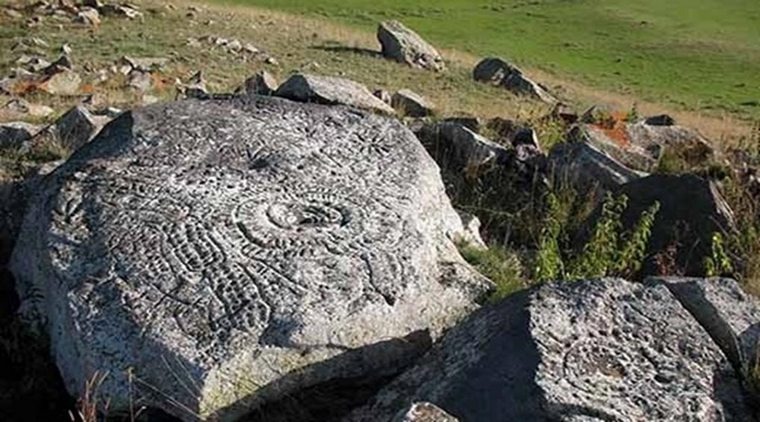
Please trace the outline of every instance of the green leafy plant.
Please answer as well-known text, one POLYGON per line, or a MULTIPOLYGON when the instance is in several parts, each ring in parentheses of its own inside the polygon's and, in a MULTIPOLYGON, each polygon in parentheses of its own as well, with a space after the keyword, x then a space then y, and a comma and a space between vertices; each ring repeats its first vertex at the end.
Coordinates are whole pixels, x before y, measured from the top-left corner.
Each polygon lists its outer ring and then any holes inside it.
POLYGON ((705 272, 708 277, 713 277, 728 274, 732 274, 734 271, 733 265, 731 259, 727 253, 723 237, 720 233, 716 232, 712 235, 711 256, 705 258, 705 272))
POLYGON ((535 259, 534 276, 539 282, 557 279, 580 279, 592 277, 612 276, 629 277, 640 269, 645 257, 645 252, 660 205, 656 202, 648 209, 642 213, 634 227, 628 232, 623 231, 621 217, 627 206, 627 198, 623 195, 616 198, 609 193, 603 202, 600 215, 592 231, 589 241, 581 249, 581 253, 572 254, 572 248, 567 248, 567 252, 562 248, 563 240, 569 238, 567 231, 567 219, 563 220, 560 203, 556 196, 550 195, 548 211, 541 234, 535 259))
POLYGON ((526 284, 523 277, 522 265, 518 256, 513 252, 498 246, 493 246, 487 249, 476 247, 470 245, 460 244, 459 247, 460 252, 465 260, 472 265, 485 276, 495 283, 496 289, 492 295, 490 300, 499 300, 524 287, 526 284))

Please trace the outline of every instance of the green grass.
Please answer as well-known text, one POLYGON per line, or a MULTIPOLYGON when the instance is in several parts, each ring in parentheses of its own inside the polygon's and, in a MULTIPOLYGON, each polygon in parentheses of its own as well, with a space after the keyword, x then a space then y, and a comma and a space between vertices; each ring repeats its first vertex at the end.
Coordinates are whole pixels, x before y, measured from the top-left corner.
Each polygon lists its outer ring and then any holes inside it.
POLYGON ((647 101, 672 104, 690 110, 709 110, 728 111, 744 118, 760 118, 760 18, 760 3, 756 0, 534 0, 420 0, 413 2, 398 0, 220 0, 312 15, 319 15, 372 32, 380 19, 401 19, 439 47, 458 49, 477 55, 501 55, 523 65, 539 68, 563 78, 601 89, 630 94, 647 101))

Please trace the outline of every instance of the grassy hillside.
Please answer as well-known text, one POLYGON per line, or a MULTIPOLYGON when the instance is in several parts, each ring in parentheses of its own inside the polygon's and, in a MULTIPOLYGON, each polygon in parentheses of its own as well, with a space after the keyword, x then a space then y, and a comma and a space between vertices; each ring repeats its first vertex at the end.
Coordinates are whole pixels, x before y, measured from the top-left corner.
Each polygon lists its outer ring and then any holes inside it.
POLYGON ((634 94, 644 100, 667 103, 688 109, 728 111, 741 117, 760 118, 760 3, 756 0, 533 0, 420 0, 412 2, 399 0, 222 0, 301 13, 320 15, 372 31, 378 20, 391 18, 402 19, 440 47, 460 49, 478 55, 498 54, 530 67, 536 67, 562 77, 605 90, 634 94))

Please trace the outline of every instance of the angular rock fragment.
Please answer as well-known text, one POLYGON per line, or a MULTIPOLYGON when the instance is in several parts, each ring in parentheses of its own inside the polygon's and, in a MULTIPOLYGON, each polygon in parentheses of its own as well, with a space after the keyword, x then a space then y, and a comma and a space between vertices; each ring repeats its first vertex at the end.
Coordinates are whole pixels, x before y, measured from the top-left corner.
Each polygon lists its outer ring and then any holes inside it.
POLYGON ((723 278, 691 278, 669 277, 667 278, 648 278, 646 283, 664 284, 679 301, 705 329, 724 353, 740 376, 747 376, 757 363, 760 337, 760 301, 744 292, 739 284, 734 280, 723 278))
POLYGON ((525 76, 520 69, 500 58, 487 58, 480 61, 473 71, 473 76, 476 81, 484 82, 503 87, 516 94, 530 96, 547 103, 553 104, 557 103, 557 99, 552 96, 544 87, 525 76))
POLYGON ((0 123, 0 149, 16 149, 20 147, 22 143, 30 139, 41 129, 39 126, 23 122, 11 122, 7 123, 0 123))
POLYGON ((606 190, 610 190, 649 174, 633 170, 590 143, 582 142, 558 143, 550 150, 548 158, 550 170, 553 174, 554 180, 567 182, 581 190, 596 186, 606 190))
POLYGON ((426 402, 419 402, 411 405, 408 409, 397 416, 393 421, 396 422, 459 422, 459 420, 447 413, 442 409, 434 404, 426 402))
POLYGON ((247 95, 273 95, 277 89, 279 85, 277 81, 272 74, 265 70, 264 70, 258 72, 246 80, 243 89, 247 95))
POLYGON ((452 241, 463 228, 444 191, 438 169, 413 135, 396 120, 349 108, 303 104, 267 97, 169 103, 135 110, 121 115, 45 180, 37 200, 31 205, 11 262, 23 303, 21 314, 47 328, 63 379, 72 394, 78 397, 94 372, 109 374, 97 391, 112 413, 127 409, 131 402, 160 407, 184 419, 229 419, 305 388, 341 380, 389 376, 409 363, 489 289, 491 285, 461 259, 452 241))
POLYGON ((110 119, 106 117, 94 116, 85 108, 81 106, 76 106, 68 111, 60 118, 55 123, 49 130, 53 133, 56 140, 60 142, 63 147, 71 151, 78 149, 91 140, 110 119))
POLYGON ((380 23, 377 33, 377 37, 382 46, 382 52, 383 56, 408 65, 412 67, 420 68, 435 71, 441 71, 445 70, 445 63, 443 59, 436 49, 424 40, 416 33, 399 22, 391 20, 380 23))
POLYGON ((512 296, 493 306, 480 310, 450 331, 438 345, 414 367, 385 387, 365 408, 355 411, 346 421, 389 420, 411 402, 436 403, 443 411, 464 421, 604 420, 613 421, 640 420, 753 420, 744 402, 739 382, 729 363, 704 329, 663 285, 638 285, 617 278, 548 284, 512 296))
POLYGON ((55 95, 60 95, 64 96, 69 95, 75 95, 79 92, 79 88, 81 83, 81 78, 78 73, 68 69, 62 68, 60 70, 45 78, 37 85, 39 90, 55 95))
POLYGON ((96 8, 88 7, 80 9, 74 19, 74 22, 79 23, 86 25, 92 26, 96 26, 100 25, 101 21, 99 12, 96 8))
POLYGON ((394 109, 401 111, 404 114, 411 117, 424 117, 433 115, 435 106, 425 98, 418 94, 408 89, 403 89, 396 92, 392 97, 391 103, 394 109))
POLYGON ((206 87, 206 82, 204 76, 203 71, 197 71, 183 83, 178 86, 177 87, 181 96, 187 98, 206 99, 210 97, 210 95, 206 87))
POLYGON ((389 106, 378 99, 363 85, 348 79, 308 74, 297 74, 292 76, 277 89, 274 95, 280 97, 302 102, 312 102, 333 105, 347 105, 378 112, 389 114, 394 114, 394 110, 389 106))
MULTIPOLYGON (((642 213, 657 202, 661 205, 651 230, 651 236, 647 245, 644 264, 640 275, 654 275, 663 274, 663 266, 668 267, 665 274, 680 274, 688 276, 705 276, 704 259, 712 255, 712 238, 715 233, 733 233, 736 229, 733 213, 715 183, 692 174, 678 175, 657 174, 632 181, 618 188, 615 193, 625 195, 628 199, 628 207, 620 218, 625 230, 632 230, 642 213)), ((593 223, 588 223, 587 227, 593 227, 593 223)), ((599 215, 597 210, 592 219, 599 215)))

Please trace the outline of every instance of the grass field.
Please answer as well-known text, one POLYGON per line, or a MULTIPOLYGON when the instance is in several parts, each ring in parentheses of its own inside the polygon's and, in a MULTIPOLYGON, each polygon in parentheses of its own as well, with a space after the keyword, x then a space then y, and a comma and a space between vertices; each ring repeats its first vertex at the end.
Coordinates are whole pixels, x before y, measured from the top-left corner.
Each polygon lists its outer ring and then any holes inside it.
POLYGON ((311 15, 319 15, 369 31, 373 30, 379 20, 393 18, 404 21, 440 47, 460 50, 478 55, 502 55, 526 66, 540 69, 563 78, 604 90, 635 95, 643 100, 677 106, 690 110, 726 111, 745 118, 760 119, 760 0, 417 0, 413 2, 402 0, 221 0, 311 15))

